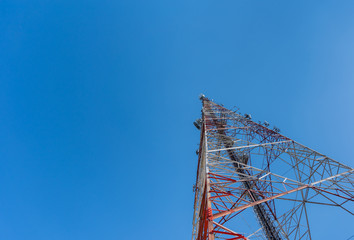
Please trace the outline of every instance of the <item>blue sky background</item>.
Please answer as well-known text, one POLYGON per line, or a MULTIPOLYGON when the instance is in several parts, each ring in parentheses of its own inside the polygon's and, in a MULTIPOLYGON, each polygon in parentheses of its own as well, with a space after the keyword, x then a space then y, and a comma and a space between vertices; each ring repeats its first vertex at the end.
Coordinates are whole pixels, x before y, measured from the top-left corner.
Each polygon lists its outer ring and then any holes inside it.
MULTIPOLYGON (((164 0, 94 1, 5 1, 0 1, 0 163, 0 239, 16 240, 139 239, 169 240, 191 239, 193 197, 192 186, 195 180, 199 134, 192 123, 200 114, 201 105, 197 97, 201 92, 228 107, 238 106, 243 113, 251 113, 255 120, 266 120, 280 128, 285 135, 346 164, 353 166, 354 122, 354 1, 298 1, 190 0, 168 1, 164 0)), ((321 239, 330 239, 329 235, 321 235, 320 230, 332 226, 336 229, 331 236, 345 240, 351 236, 352 218, 331 219, 323 225, 313 224, 321 239)))

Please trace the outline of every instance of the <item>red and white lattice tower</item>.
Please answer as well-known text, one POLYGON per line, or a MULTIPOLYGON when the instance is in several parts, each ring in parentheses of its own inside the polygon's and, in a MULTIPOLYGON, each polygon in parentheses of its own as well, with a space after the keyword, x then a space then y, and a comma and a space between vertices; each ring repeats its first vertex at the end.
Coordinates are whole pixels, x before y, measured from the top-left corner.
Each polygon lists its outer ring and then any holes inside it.
POLYGON ((267 123, 261 124, 252 121, 250 115, 242 115, 236 111, 231 111, 201 95, 202 105, 202 118, 194 123, 201 131, 198 155, 198 166, 196 183, 194 187, 195 195, 192 240, 203 240, 226 239, 230 240, 243 239, 312 239, 310 228, 309 211, 312 205, 318 205, 333 206, 346 211, 353 216, 353 197, 354 185, 353 176, 354 170, 287 137, 280 134, 277 128, 269 129, 267 123))

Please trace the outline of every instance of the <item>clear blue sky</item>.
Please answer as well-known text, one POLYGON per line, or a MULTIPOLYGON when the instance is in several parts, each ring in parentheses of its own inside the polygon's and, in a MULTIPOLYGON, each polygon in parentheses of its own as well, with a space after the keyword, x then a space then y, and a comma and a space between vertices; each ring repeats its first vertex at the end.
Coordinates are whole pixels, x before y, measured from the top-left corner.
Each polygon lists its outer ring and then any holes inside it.
MULTIPOLYGON (((304 1, 197 0, 55 1, 23 1, 5 0, 0 2, 0 142, 0 239, 11 240, 111 240, 115 239, 130 240, 146 239, 161 240, 191 239, 193 196, 192 188, 196 172, 196 154, 200 134, 191 123, 200 115, 200 103, 197 97, 201 92, 228 107, 238 106, 243 113, 251 113, 255 120, 266 120, 281 129, 282 133, 341 162, 353 166, 354 124, 354 1, 304 1)), ((338 230, 352 227, 352 217, 336 225, 338 230)), ((347 239, 352 232, 337 233, 336 239, 347 239)))

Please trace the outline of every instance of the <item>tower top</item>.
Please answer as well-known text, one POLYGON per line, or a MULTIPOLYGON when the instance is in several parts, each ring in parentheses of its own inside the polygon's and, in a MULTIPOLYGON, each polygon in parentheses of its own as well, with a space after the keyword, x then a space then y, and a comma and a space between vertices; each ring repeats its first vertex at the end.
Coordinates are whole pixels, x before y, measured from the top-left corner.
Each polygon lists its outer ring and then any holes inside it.
POLYGON ((201 101, 205 99, 206 98, 204 94, 201 93, 199 96, 199 98, 201 101))

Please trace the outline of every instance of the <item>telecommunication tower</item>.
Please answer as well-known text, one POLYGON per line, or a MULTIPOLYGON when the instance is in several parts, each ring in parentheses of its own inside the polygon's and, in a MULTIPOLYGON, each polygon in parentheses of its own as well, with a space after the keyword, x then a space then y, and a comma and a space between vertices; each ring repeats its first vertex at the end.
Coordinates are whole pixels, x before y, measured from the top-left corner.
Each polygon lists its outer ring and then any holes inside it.
POLYGON ((202 118, 193 123, 201 131, 198 155, 197 178, 194 188, 195 193, 192 240, 237 239, 265 239, 269 240, 292 239, 312 239, 310 227, 309 212, 311 205, 321 205, 337 207, 353 215, 353 209, 354 193, 353 169, 311 149, 291 139, 280 134, 279 128, 270 129, 268 122, 260 123, 253 122, 249 114, 242 115, 237 111, 231 111, 201 95, 202 106, 202 118))

